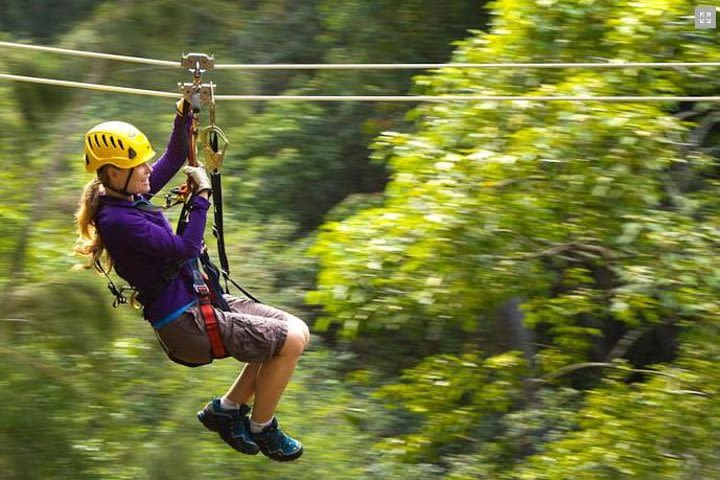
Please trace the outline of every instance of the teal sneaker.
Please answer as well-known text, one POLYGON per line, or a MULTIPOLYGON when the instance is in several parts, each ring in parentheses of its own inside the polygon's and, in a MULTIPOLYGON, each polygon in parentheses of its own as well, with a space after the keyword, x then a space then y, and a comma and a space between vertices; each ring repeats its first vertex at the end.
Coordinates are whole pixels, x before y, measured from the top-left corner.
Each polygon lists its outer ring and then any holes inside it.
POLYGON ((277 419, 273 418, 272 423, 266 427, 259 433, 250 433, 253 439, 264 455, 273 460, 280 461, 290 461, 299 458, 303 452, 303 448, 301 443, 285 434, 279 429, 277 419))
POLYGON ((219 398, 214 398, 200 411, 196 414, 199 420, 207 429, 218 433, 225 442, 236 450, 249 455, 256 455, 260 450, 260 448, 250 435, 249 422, 247 415, 250 411, 250 407, 244 404, 238 409, 222 409, 219 398))

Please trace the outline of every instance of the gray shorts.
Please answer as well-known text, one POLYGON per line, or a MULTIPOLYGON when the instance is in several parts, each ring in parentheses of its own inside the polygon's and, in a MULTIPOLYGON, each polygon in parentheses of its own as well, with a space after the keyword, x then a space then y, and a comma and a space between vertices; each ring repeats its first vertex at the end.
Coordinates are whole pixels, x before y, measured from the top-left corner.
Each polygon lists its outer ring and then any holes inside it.
MULTIPOLYGON (((243 362, 252 363, 260 363, 277 354, 283 347, 288 332, 288 320, 294 316, 281 310, 246 299, 242 299, 229 295, 223 295, 232 311, 226 312, 214 308, 221 337, 229 355, 243 362)), ((205 332, 205 328, 198 304, 186 310, 177 320, 155 331, 161 344, 170 358, 178 363, 194 365, 210 363, 213 359, 209 340, 205 332)))

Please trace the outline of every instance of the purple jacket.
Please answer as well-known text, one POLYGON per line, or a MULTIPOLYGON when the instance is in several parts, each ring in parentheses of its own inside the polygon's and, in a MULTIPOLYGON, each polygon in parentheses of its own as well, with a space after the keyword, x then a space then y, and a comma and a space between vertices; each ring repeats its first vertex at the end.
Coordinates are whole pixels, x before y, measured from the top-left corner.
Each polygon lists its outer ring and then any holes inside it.
MULTIPOLYGON (((159 210, 151 211, 134 207, 136 203, 149 200, 146 196, 136 196, 136 202, 105 195, 100 198, 100 206, 96 219, 96 226, 111 257, 117 274, 142 293, 151 290, 159 280, 167 264, 182 259, 190 259, 200 255, 209 201, 200 197, 195 197, 191 206, 188 224, 181 236, 175 235, 165 215, 159 210)), ((193 287, 192 272, 188 266, 183 266, 179 273, 151 304, 144 306, 144 316, 155 328, 159 328, 175 320, 189 306, 198 300, 193 287)), ((181 137, 184 118, 177 116, 167 149, 154 164, 150 179, 151 195, 157 193, 177 172, 184 165, 185 157, 181 137)), ((189 129, 189 120, 184 126, 189 129)))

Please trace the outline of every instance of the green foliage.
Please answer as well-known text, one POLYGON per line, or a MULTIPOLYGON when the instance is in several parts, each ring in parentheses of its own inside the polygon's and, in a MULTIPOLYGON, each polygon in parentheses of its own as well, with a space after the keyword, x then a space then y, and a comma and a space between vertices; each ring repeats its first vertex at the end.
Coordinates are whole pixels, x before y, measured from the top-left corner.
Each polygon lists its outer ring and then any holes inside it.
MULTIPOLYGON (((688 136, 689 126, 659 108, 663 105, 517 102, 512 104, 434 105, 418 108, 418 134, 387 133, 376 145, 377 155, 387 159, 394 171, 383 208, 366 210, 343 222, 326 224, 314 251, 321 259, 320 289, 310 297, 324 305, 333 321, 342 323, 348 333, 361 329, 386 328, 432 318, 473 325, 484 308, 512 295, 547 298, 558 288, 571 295, 584 295, 581 285, 569 286, 567 277, 583 271, 594 288, 629 297, 640 307, 653 308, 629 285, 652 278, 651 274, 633 277, 633 272, 658 258, 660 250, 672 254, 699 214, 715 205, 711 195, 673 189, 676 168, 701 179, 712 165, 708 156, 676 148, 677 141, 688 136), (618 285, 603 285, 599 270, 607 268, 618 285), (483 295, 472 294, 482 284, 483 295), (639 235, 645 228, 656 234, 639 235)), ((457 60, 486 61, 501 54, 518 61, 545 53, 547 43, 580 42, 577 49, 556 52, 548 61, 583 60, 582 43, 572 37, 579 29, 574 22, 593 14, 615 19, 613 12, 634 7, 619 1, 614 7, 578 6, 565 25, 552 15, 531 25, 554 24, 558 33, 537 45, 533 30, 501 30, 521 9, 500 3, 494 32, 464 41, 456 55, 457 60), (522 57, 511 57, 514 50, 522 51, 522 57)), ((622 83, 622 91, 656 91, 661 89, 694 94, 692 76, 660 72, 651 84, 627 70, 611 75, 593 72, 561 74, 536 72, 537 93, 569 93, 584 88, 599 94, 618 93, 616 83, 622 83)), ((421 80, 436 93, 474 92, 511 94, 517 89, 516 72, 479 73, 450 70, 421 80)), ((608 22, 601 37, 607 57, 622 57, 625 41, 616 37, 625 30, 608 22)), ((621 58, 637 60, 658 51, 652 58, 663 57, 664 47, 649 39, 642 55, 621 58)), ((698 55, 696 45, 679 42, 675 58, 695 59, 698 55)), ((707 256, 715 238, 708 238, 699 246, 694 238, 683 244, 697 246, 697 257, 707 256)), ((580 315, 581 303, 569 300, 564 304, 570 316, 580 315)), ((529 4, 522 16, 545 18, 529 4)), ((591 314, 597 300, 591 296, 584 300, 591 314)), ((673 17, 673 10, 653 22, 663 24, 673 17)), ((679 41, 684 30, 671 26, 679 41)), ((705 56, 718 55, 709 45, 705 56)), ((707 193, 715 186, 706 182, 707 193)), ((624 311, 619 302, 614 310, 624 311)))
POLYGON ((675 364, 656 368, 648 376, 648 380, 641 384, 629 384, 611 379, 589 394, 586 407, 579 414, 579 429, 549 446, 547 450, 529 458, 528 464, 519 470, 516 478, 529 479, 589 478, 596 479, 625 478, 712 478, 718 475, 720 465, 714 447, 718 407, 716 384, 718 354, 717 343, 717 326, 699 329, 685 339, 683 353, 675 364))
POLYGON ((74 274, 34 283, 14 289, 10 295, 6 296, 2 311, 9 327, 4 329, 4 337, 13 343, 24 345, 39 345, 58 354, 69 353, 81 354, 89 353, 112 338, 115 327, 115 315, 105 295, 103 283, 91 278, 74 274))
MULTIPOLYGON (((3 158, 0 251, 0 393, 6 407, 0 415, 0 469, 3 478, 220 478, 239 472, 249 478, 416 478, 420 479, 715 478, 720 474, 716 446, 718 335, 720 276, 715 259, 720 239, 714 104, 642 103, 441 103, 416 107, 374 104, 223 104, 217 116, 233 142, 225 164, 228 247, 235 277, 260 297, 313 321, 316 311, 300 301, 317 276, 318 287, 306 297, 324 311, 313 330, 344 341, 307 351, 279 409, 280 422, 307 446, 301 462, 279 466, 259 457, 240 457, 197 423, 193 414, 213 394, 222 394, 239 369, 231 360, 192 371, 167 362, 152 333, 134 311, 112 311, 104 283, 87 272, 69 272, 74 234, 71 218, 80 186, 87 180, 78 159, 83 131, 109 117, 135 122, 161 150, 174 107, 164 100, 4 84, 0 86, 0 154, 3 158), (515 319, 505 306, 522 303, 515 319), (324 219, 328 221, 318 234, 311 230, 324 219)), ((58 15, 24 15, 41 3, 8 3, 0 23, 18 38, 55 39, 63 46, 159 58, 177 58, 180 51, 208 51, 222 62, 445 62, 451 42, 484 25, 487 15, 477 2, 208 1, 191 5, 153 0, 105 3, 83 11, 83 2, 70 2, 58 15)), ((457 42, 453 62, 714 61, 720 54, 713 32, 694 30, 688 16, 694 2, 503 0, 492 3, 491 29, 457 42)), ((715 94, 719 84, 708 69, 444 70, 410 80, 411 72, 212 72, 221 93, 378 93, 580 95, 715 94)), ((9 52, 0 62, 7 71, 166 90, 181 79, 154 68, 9 52)))
MULTIPOLYGON (((270 105, 240 129, 233 132, 233 137, 244 139, 231 155, 230 173, 243 176, 238 195, 230 199, 245 216, 259 216, 263 221, 278 216, 299 224, 302 233, 319 226, 325 213, 350 194, 382 191, 386 181, 386 171, 382 163, 371 163, 367 146, 375 135, 389 128, 404 128, 407 107, 399 105, 345 103, 301 104, 283 102, 270 105)), ((446 60, 450 42, 484 23, 485 14, 476 2, 462 0, 439 3, 426 0, 412 0, 398 6, 396 2, 339 2, 316 1, 293 8, 293 14, 288 16, 286 2, 267 2, 254 11, 250 30, 239 39, 244 46, 249 36, 264 49, 237 52, 240 57, 259 62, 330 63, 441 62, 446 60), (295 36, 292 48, 275 41, 290 28, 295 36)), ((399 71, 364 72, 362 76, 353 71, 321 71, 310 75, 306 73, 269 75, 253 82, 258 93, 278 93, 318 95, 402 94, 408 90, 411 73, 399 71)))
POLYGON ((510 411, 522 392, 520 381, 524 368, 523 357, 513 351, 505 354, 483 359, 476 353, 470 353, 459 356, 441 355, 426 358, 415 367, 406 371, 401 378, 401 383, 387 386, 380 389, 377 394, 390 408, 401 409, 424 416, 423 426, 418 432, 406 435, 402 439, 390 438, 378 445, 386 454, 399 454, 416 461, 437 461, 442 454, 464 451, 467 442, 477 442, 479 433, 477 427, 485 418, 510 411))
MULTIPOLYGON (((683 118, 703 118, 713 108, 666 103, 474 102, 423 105, 414 111, 417 133, 386 132, 375 142, 375 156, 392 168, 384 205, 359 212, 346 219, 325 224, 312 251, 321 263, 317 289, 307 297, 326 311, 315 328, 340 328, 344 337, 363 347, 369 337, 377 342, 391 333, 399 345, 412 345, 420 359, 430 348, 462 355, 472 343, 482 344, 481 332, 499 331, 493 310, 511 299, 522 299, 525 326, 532 329, 542 347, 538 349, 515 333, 517 342, 533 353, 529 367, 538 382, 589 388, 588 404, 564 409, 568 416, 579 415, 578 431, 561 440, 549 434, 540 434, 532 448, 520 449, 507 442, 506 431, 515 413, 535 412, 536 393, 523 396, 516 412, 500 412, 497 424, 488 426, 484 416, 462 416, 475 428, 486 427, 488 445, 469 445, 442 436, 459 428, 462 420, 415 408, 422 420, 401 438, 407 461, 420 463, 426 455, 446 466, 449 478, 555 478, 694 477, 695 472, 714 472, 717 457, 708 445, 714 426, 692 421, 693 435, 681 435, 681 417, 712 408, 713 394, 667 393, 666 374, 695 377, 695 385, 714 384, 713 376, 701 365, 681 359, 657 368, 659 377, 632 368, 675 358, 678 349, 698 349, 694 339, 715 355, 711 336, 702 342, 697 333, 715 329, 720 314, 718 271, 713 261, 718 243, 716 161, 704 152, 701 128, 683 118), (648 426, 646 404, 668 409, 650 417, 658 425, 648 426), (543 451, 515 472, 511 469, 534 451, 543 451), (467 456, 437 455, 441 444, 445 453, 471 449, 467 456), (449 341, 459 332, 466 332, 466 342, 449 341), (669 434, 667 419, 679 429, 669 434), (668 454, 665 444, 677 444, 668 454), (474 454, 481 460, 466 462, 474 454)), ((549 9, 555 2, 495 1, 491 31, 459 42, 455 62, 589 62, 601 60, 650 61, 699 61, 720 56, 716 40, 704 33, 688 34, 690 27, 680 19, 693 7, 687 2, 567 2, 549 9)), ((708 75, 682 70, 472 70, 447 70, 417 79, 418 87, 432 94, 563 95, 700 95, 717 90, 718 82, 708 75)), ((411 410, 425 399, 452 399, 456 389, 442 397, 423 380, 430 359, 425 359, 404 375, 414 380, 382 389, 399 393, 411 410)), ((461 378, 463 369, 456 367, 451 373, 461 378)), ((685 384, 670 390, 694 390, 685 384)), ((401 359, 402 346, 391 359, 401 359)))
POLYGON ((83 470, 84 454, 72 444, 83 432, 86 417, 76 412, 79 402, 93 403, 108 384, 103 376, 111 366, 98 353, 111 344, 117 320, 105 300, 99 284, 75 276, 71 278, 59 278, 17 289, 5 296, 0 317, 3 327, 0 333, 0 393, 6 405, 0 420, 0 436, 2 440, 0 450, 0 464, 6 466, 2 473, 8 478, 60 478, 57 472, 79 472, 83 470))
POLYGON ((0 5, 3 14, 0 18, 0 29, 7 31, 11 31, 21 38, 27 38, 44 43, 50 41, 66 30, 76 22, 93 14, 93 6, 98 2, 91 0, 69 0, 61 3, 47 0, 3 0, 0 5))
MULTIPOLYGON (((218 478, 240 470, 249 477, 304 478, 360 478, 373 462, 369 455, 371 441, 345 414, 347 404, 363 411, 366 401, 351 398, 345 386, 336 380, 335 358, 322 347, 306 354, 278 412, 284 427, 307 445, 306 460, 290 466, 270 464, 264 457, 240 457, 196 422, 195 413, 212 394, 222 394, 239 370, 238 364, 228 361, 195 371, 170 364, 136 310, 111 311, 105 281, 88 272, 66 272, 78 259, 70 256, 75 236, 72 216, 81 186, 88 180, 80 161, 83 132, 97 122, 116 117, 139 125, 161 152, 175 107, 166 100, 60 90, 2 84, 0 109, 3 197, 0 212, 4 227, 0 242, 0 392, 6 407, 0 417, 0 476, 10 479, 41 478, 218 478)), ((174 58, 184 50, 177 45, 190 45, 231 62, 233 31, 241 22, 237 6, 218 1, 180 7, 165 1, 105 3, 58 41, 62 46, 159 58, 174 58)), ((262 225, 242 225, 228 218, 228 247, 237 279, 265 299, 302 315, 303 289, 313 281, 314 261, 301 255, 308 240, 293 241, 297 226, 281 219, 262 225)), ((89 74, 97 75, 92 81, 166 90, 179 79, 175 73, 164 77, 150 68, 24 53, 0 59, 10 72, 89 81, 89 74)), ((220 125, 241 124, 248 107, 230 103, 217 115, 220 125)), ((217 77, 234 94, 250 81, 240 73, 217 77)), ((263 2, 265 9, 275 2, 263 2)))
POLYGON ((306 353, 277 414, 285 427, 309 446, 304 461, 290 466, 272 464, 262 457, 240 457, 196 421, 195 412, 213 395, 221 394, 238 371, 238 364, 231 360, 192 370, 168 362, 149 328, 135 314, 117 318, 117 311, 108 312, 107 296, 100 291, 102 284, 82 282, 77 274, 72 281, 50 283, 16 291, 12 304, 15 309, 0 319, 13 328, 4 328, 0 337, 0 392, 6 404, 0 419, 0 461, 5 479, 40 478, 177 478, 189 475, 195 478, 216 478, 236 469, 241 459, 244 475, 260 477, 269 473, 278 478, 359 478, 371 464, 370 439, 345 417, 348 407, 367 411, 366 402, 353 396, 336 378, 334 355, 322 348, 306 353), (94 325, 100 331, 90 332, 94 325))
POLYGON ((195 418, 195 411, 207 401, 211 393, 219 394, 238 371, 234 361, 217 362, 209 367, 191 370, 175 365, 162 369, 147 366, 167 361, 158 357, 158 347, 146 342, 150 337, 140 342, 127 338, 116 344, 114 351, 115 361, 124 366, 113 374, 116 395, 106 400, 101 409, 112 413, 106 424, 80 441, 82 448, 92 453, 89 473, 95 478, 176 478, 190 475, 194 478, 209 479, 242 469, 243 474, 251 478, 269 475, 278 478, 313 478, 317 475, 335 478, 358 478, 370 462, 362 452, 368 451, 368 440, 350 423, 344 420, 343 413, 349 400, 341 385, 333 377, 333 360, 326 351, 310 352, 304 356, 295 379, 284 398, 278 414, 283 426, 310 447, 301 462, 289 465, 272 464, 262 456, 254 457, 241 456, 225 445, 215 435, 205 431, 195 418), (318 422, 326 427, 325 431, 316 428, 318 422), (306 468, 309 462, 314 468, 306 468))

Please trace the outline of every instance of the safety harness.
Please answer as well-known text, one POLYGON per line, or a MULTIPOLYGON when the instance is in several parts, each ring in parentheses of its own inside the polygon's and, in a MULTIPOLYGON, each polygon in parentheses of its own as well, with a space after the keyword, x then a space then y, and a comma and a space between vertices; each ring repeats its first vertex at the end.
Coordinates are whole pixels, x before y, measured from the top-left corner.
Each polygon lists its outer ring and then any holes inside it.
MULTIPOLYGON (((224 358, 228 356, 221 338, 217 322, 217 318, 213 306, 213 299, 217 300, 218 296, 213 294, 202 277, 198 268, 195 265, 192 269, 193 273, 193 282, 194 288, 199 297, 199 304, 201 313, 209 340, 214 358, 224 358)), ((225 303, 224 298, 221 302, 225 303)))
MULTIPOLYGON (((185 101, 183 105, 183 114, 186 119, 191 107, 194 112, 190 136, 184 127, 182 131, 182 145, 189 166, 198 166, 196 155, 198 134, 202 144, 207 167, 210 173, 213 202, 213 234, 216 239, 220 269, 213 263, 204 244, 200 254, 197 258, 169 262, 154 285, 141 292, 132 287, 117 287, 99 262, 95 265, 108 279, 108 288, 115 297, 113 307, 128 303, 125 291, 132 290, 139 301, 146 306, 151 304, 174 279, 186 264, 192 272, 193 287, 198 296, 200 310, 212 351, 213 358, 224 358, 228 356, 219 331, 215 308, 225 311, 231 310, 222 293, 229 293, 228 282, 232 284, 251 300, 257 303, 263 303, 234 281, 229 274, 230 268, 225 248, 222 197, 221 166, 229 142, 223 131, 215 124, 214 83, 202 83, 201 74, 215 65, 213 57, 202 54, 192 54, 183 55, 182 65, 193 73, 193 82, 179 85, 185 101), (199 132, 199 113, 202 105, 208 105, 210 125, 199 132), (224 290, 221 284, 221 275, 225 284, 224 290)), ((187 225, 194 195, 188 178, 186 183, 174 189, 166 198, 164 209, 182 203, 176 231, 177 236, 182 234, 187 225)), ((155 210, 161 208, 144 201, 137 201, 133 206, 140 209, 155 210)))

